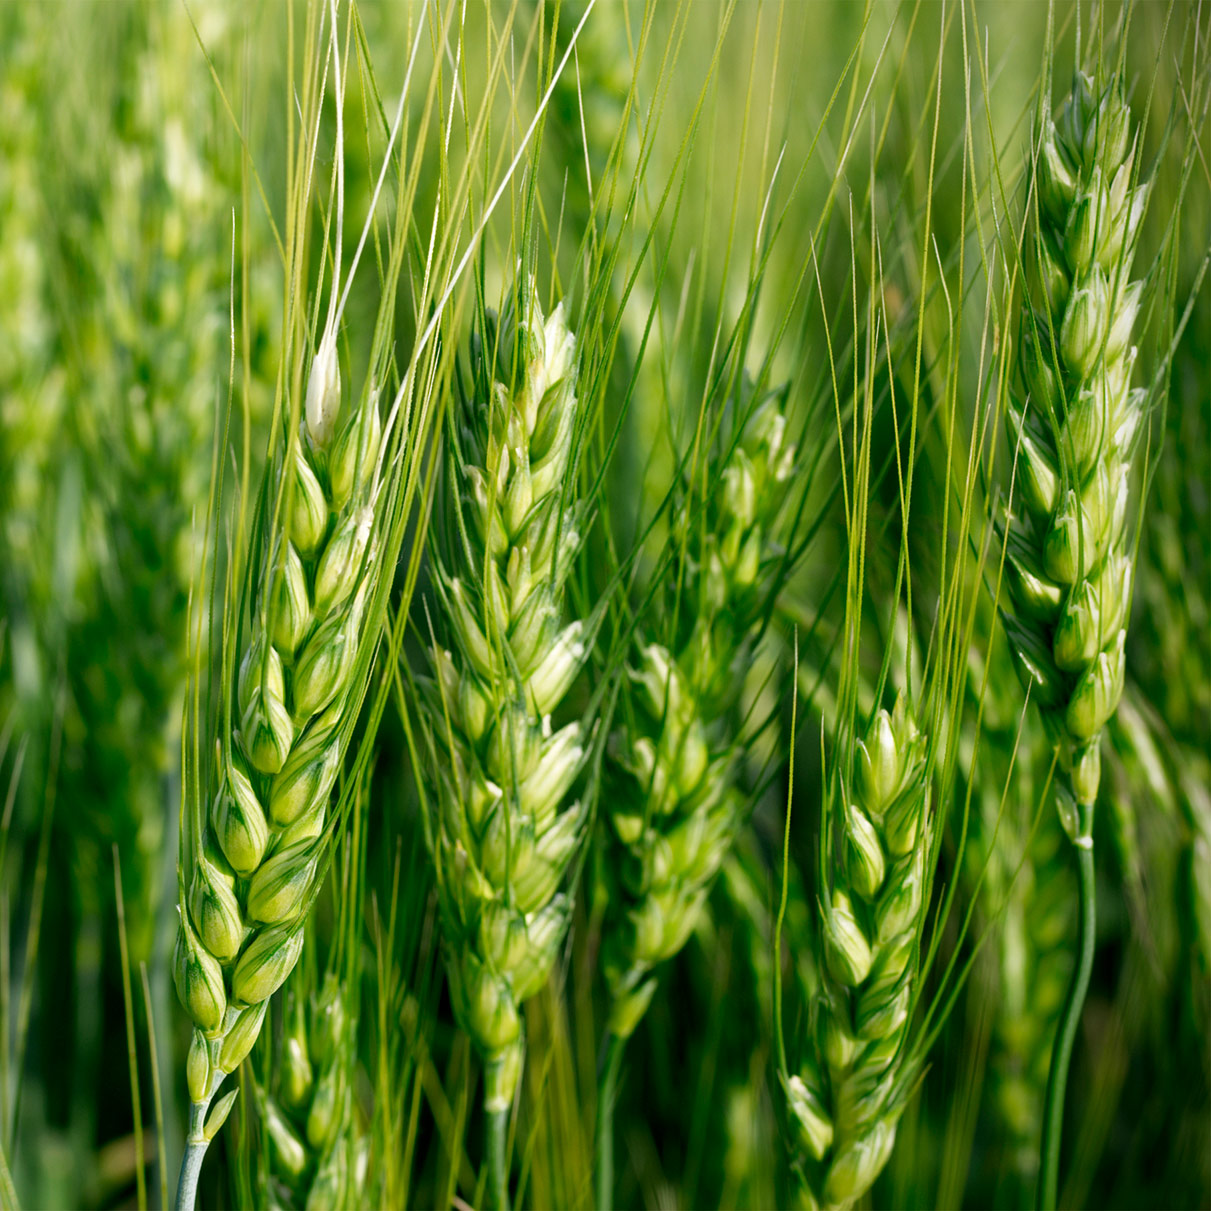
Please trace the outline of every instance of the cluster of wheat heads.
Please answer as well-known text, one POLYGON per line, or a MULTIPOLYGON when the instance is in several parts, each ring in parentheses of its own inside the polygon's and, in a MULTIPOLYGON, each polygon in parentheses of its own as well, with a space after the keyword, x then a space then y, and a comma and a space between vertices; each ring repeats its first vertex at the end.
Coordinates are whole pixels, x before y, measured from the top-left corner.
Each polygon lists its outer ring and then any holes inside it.
MULTIPOLYGON (((738 700, 786 570, 786 502, 802 469, 788 432, 789 394, 738 378, 722 407, 700 418, 702 451, 674 492, 669 548, 614 667, 617 706, 606 728, 591 713, 567 720, 569 693, 591 655, 594 623, 571 584, 583 563, 587 521, 582 347, 570 308, 542 305, 532 269, 513 272, 497 316, 480 306, 468 354, 446 393, 427 612, 398 611, 426 648, 424 675, 409 671, 414 653, 382 642, 414 463, 399 418, 410 387, 390 354, 391 302, 383 302, 361 391, 348 391, 356 360, 345 348, 340 205, 324 247, 333 264, 328 306, 293 302, 277 419, 250 531, 238 533, 223 606, 220 691, 203 724, 182 831, 181 920, 175 964, 178 991, 195 1026, 187 1071, 192 1113, 180 1200, 189 1206, 202 1155, 232 1106, 235 1090, 211 1104, 259 1038, 273 993, 287 984, 281 1031, 257 1103, 286 1198, 303 1205, 348 1205, 365 1196, 362 1146, 353 1139, 356 1031, 343 985, 360 978, 356 963, 320 974, 304 960, 309 916, 350 809, 345 769, 363 753, 352 737, 383 651, 411 743, 453 1016, 482 1063, 489 1198, 510 1203, 509 1127, 526 1055, 525 1001, 547 985, 565 945, 596 808, 607 1038, 598 1103, 597 1203, 612 1206, 612 1099, 624 1042, 641 1026, 662 964, 679 954, 701 918, 751 802, 743 770, 751 739, 738 700)), ((1042 150, 1039 222, 1023 260, 1040 293, 1022 329, 1024 395, 1012 414, 1018 492, 1005 526, 1013 608, 1006 621, 1056 742, 1081 846, 1097 789, 1098 737, 1117 700, 1130 580, 1122 503, 1143 397, 1130 389, 1129 329, 1139 298, 1123 279, 1143 206, 1133 148, 1097 130, 1127 127, 1121 95, 1081 83, 1042 150)), ((934 936, 927 928, 943 798, 928 753, 954 730, 950 704, 901 694, 890 711, 873 707, 836 731, 834 778, 825 796, 813 914, 821 981, 799 1063, 780 1072, 798 1169, 810 1202, 839 1208, 863 1199, 888 1161, 932 1033, 913 1031, 934 936)), ((384 276, 394 288, 407 237, 400 219, 384 276)), ((459 327, 430 297, 444 340, 459 327)), ((958 602, 939 643, 956 647, 958 602)), ((344 196, 338 148, 331 198, 344 196)))

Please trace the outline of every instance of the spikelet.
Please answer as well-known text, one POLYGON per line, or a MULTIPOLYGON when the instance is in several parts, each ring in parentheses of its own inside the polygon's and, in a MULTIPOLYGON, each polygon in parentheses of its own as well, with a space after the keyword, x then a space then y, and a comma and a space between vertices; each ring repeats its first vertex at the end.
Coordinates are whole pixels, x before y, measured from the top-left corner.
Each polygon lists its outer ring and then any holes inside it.
POLYGON ((560 305, 544 318, 533 283, 526 283, 472 344, 473 394, 462 414, 451 475, 461 496, 459 536, 454 552, 437 552, 437 576, 452 643, 435 649, 427 702, 433 751, 429 773, 435 806, 428 834, 437 877, 448 973, 455 1014, 485 1063, 485 1109, 497 1115, 511 1107, 522 1064, 521 1004, 545 983, 567 931, 570 905, 561 890, 584 833, 585 810, 580 802, 564 803, 582 764, 587 738, 579 722, 553 731, 549 720, 583 663, 583 623, 564 619, 564 585, 579 543, 578 511, 568 485, 577 415, 576 346, 560 305))
POLYGON ((610 897, 603 929, 603 962, 611 999, 609 1030, 620 1039, 628 1037, 642 1018, 656 986, 653 968, 682 949, 740 821, 743 799, 733 780, 739 747, 724 718, 742 676, 752 630, 765 600, 771 530, 793 467, 794 450, 786 439, 783 395, 773 391, 753 404, 739 441, 725 454, 718 485, 688 538, 689 561, 684 578, 670 572, 669 581, 683 585, 681 601, 667 606, 664 621, 680 618, 679 630, 652 628, 674 646, 651 639, 640 643, 629 671, 631 719, 610 738, 612 783, 602 803, 608 813, 609 847, 605 865, 610 897))
POLYGON ((1079 73, 1058 118, 1042 131, 1037 167, 1038 223, 1024 251, 1031 293, 1022 319, 1020 353, 1021 388, 1010 404, 1010 439, 1015 451, 1018 487, 1007 529, 1007 569, 1011 606, 1006 626, 1022 674, 1059 749, 1066 782, 1060 789, 1061 817, 1074 840, 1087 824, 1100 779, 1100 737, 1123 691, 1125 629, 1131 592, 1132 562, 1125 535, 1130 470, 1146 405, 1146 393, 1130 385, 1136 353, 1131 341, 1142 285, 1128 281, 1148 187, 1136 183, 1137 146, 1128 108, 1116 79, 1098 95, 1089 76, 1079 73))
POLYGON ((910 1021, 915 999, 927 877, 930 819, 923 738, 918 733, 903 695, 892 713, 878 710, 857 750, 851 778, 842 782, 824 862, 831 884, 821 892, 822 989, 814 1008, 814 1032, 800 1070, 785 1081, 787 1105, 803 1157, 803 1170, 814 1201, 824 1207, 847 1207, 865 1194, 890 1157, 903 1107, 910 1021))

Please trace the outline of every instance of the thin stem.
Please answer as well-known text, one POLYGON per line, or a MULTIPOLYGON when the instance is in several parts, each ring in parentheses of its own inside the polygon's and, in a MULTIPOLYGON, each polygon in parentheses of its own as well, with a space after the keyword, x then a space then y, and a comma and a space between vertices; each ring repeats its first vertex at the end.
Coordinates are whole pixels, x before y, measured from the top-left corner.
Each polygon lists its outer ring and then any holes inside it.
POLYGON ((1081 805, 1079 835, 1076 844, 1079 885, 1078 958, 1066 996, 1057 1030, 1048 1079, 1044 1112, 1037 1205, 1039 1211, 1055 1211, 1058 1200, 1058 1177, 1066 1084, 1072 1050, 1091 976, 1095 942, 1095 896, 1094 863, 1091 834, 1092 805, 1081 805))
POLYGON ((595 1138, 596 1152, 596 1211, 610 1211, 613 1207, 613 1184, 614 1166, 613 1143, 613 1119, 617 1080, 626 1040, 610 1032, 607 1036, 599 1077, 595 1138))
POLYGON ((492 1206, 498 1211, 509 1211, 508 1169, 506 1149, 509 1108, 486 1110, 489 1183, 492 1206))
POLYGON ((202 1164, 208 1145, 204 1132, 205 1115, 209 1105, 209 1099, 203 1103, 192 1103, 190 1113, 190 1123, 180 1171, 175 1203, 175 1211, 194 1211, 198 1182, 202 1164))

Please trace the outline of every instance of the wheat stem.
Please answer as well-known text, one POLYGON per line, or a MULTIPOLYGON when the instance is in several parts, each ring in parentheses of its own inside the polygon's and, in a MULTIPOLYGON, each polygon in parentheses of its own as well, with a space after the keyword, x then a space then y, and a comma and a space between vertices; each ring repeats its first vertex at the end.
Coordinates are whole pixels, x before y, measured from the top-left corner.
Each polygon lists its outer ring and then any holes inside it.
MULTIPOLYGON (((1058 1176, 1066 1085, 1072 1050, 1091 976, 1095 945, 1096 920, 1094 854, 1091 841, 1088 845, 1076 845, 1079 886, 1078 959, 1065 999, 1059 1023, 1047 1085, 1042 1134, 1041 1160, 1037 1204, 1039 1211, 1054 1211, 1057 1206, 1058 1176)), ((1082 833, 1090 836, 1091 820, 1082 819, 1082 833)), ((1081 805, 1082 816, 1092 816, 1092 805, 1081 805)))
POLYGON ((488 1182, 492 1206, 498 1211, 509 1211, 508 1167, 507 1154, 507 1135, 509 1108, 505 1108, 486 1111, 487 1142, 488 1182))
POLYGON ((191 1103, 189 1128, 179 1176, 175 1202, 175 1211, 194 1211, 198 1182, 208 1143, 204 1133, 204 1123, 210 1100, 191 1103))
POLYGON ((613 1142, 613 1117, 616 1098, 616 1086, 626 1042, 625 1038, 610 1032, 607 1036, 599 1077, 595 1138, 596 1170, 595 1178, 597 1211, 607 1211, 614 1206, 613 1191, 614 1167, 613 1142))

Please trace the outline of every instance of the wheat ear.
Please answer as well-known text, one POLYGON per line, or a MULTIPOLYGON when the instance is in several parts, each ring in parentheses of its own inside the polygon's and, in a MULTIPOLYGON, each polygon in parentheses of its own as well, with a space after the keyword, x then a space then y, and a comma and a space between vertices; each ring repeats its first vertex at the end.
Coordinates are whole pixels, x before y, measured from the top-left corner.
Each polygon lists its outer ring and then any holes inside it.
POLYGON ((1125 535, 1130 470, 1145 411, 1146 392, 1129 386, 1137 350, 1130 344, 1142 288, 1128 279, 1148 190, 1137 182, 1137 148, 1128 107, 1116 77, 1099 93, 1089 77, 1079 72, 1056 121, 1046 121, 1040 137, 1036 173, 1037 220, 1024 252, 1031 290, 1021 325, 1020 366, 1026 397, 1010 404, 1011 437, 1015 444, 1019 507, 1009 520, 1007 539, 1011 603, 1005 624, 1027 683, 1058 750, 1063 777, 1058 792, 1061 820, 1077 851, 1080 882, 1080 954, 1054 1048, 1044 1120, 1039 1202, 1054 1207, 1058 1177, 1059 1130, 1068 1062, 1093 958, 1093 809, 1100 781, 1100 741, 1123 691, 1125 626, 1130 602, 1132 559, 1125 535))
POLYGON ((733 781, 742 750, 732 714, 759 619, 769 599, 770 568, 775 561, 771 533, 794 466, 794 445, 787 440, 784 392, 756 394, 745 378, 730 411, 739 423, 707 469, 705 501, 688 492, 678 527, 676 566, 662 568, 671 593, 658 609, 627 673, 630 687, 625 722, 610 738, 610 783, 603 801, 607 814, 603 868, 608 897, 603 923, 602 961, 610 1004, 599 1082, 596 1122, 596 1192, 598 1207, 613 1206, 613 1101, 625 1043, 641 1021, 657 986, 654 969, 684 947, 741 821, 744 799, 733 781))
POLYGON ((492 1195, 498 1206, 508 1205, 504 1133, 522 1067, 521 1003, 545 984, 566 934, 571 906, 560 889, 583 839, 587 814, 582 802, 564 803, 581 766, 586 738, 578 722, 552 732, 550 718, 582 665, 583 622, 565 623, 564 588, 579 542, 578 509, 569 495, 578 405, 575 389, 576 346, 561 305, 544 318, 533 284, 517 288, 498 321, 489 319, 473 350, 473 394, 460 418, 451 472, 462 497, 452 551, 437 551, 437 582, 453 642, 449 649, 435 648, 429 701, 433 756, 430 770, 437 810, 429 828, 454 1013, 484 1061, 492 1195))
POLYGON ((1133 567, 1124 534, 1129 474, 1144 412, 1146 393, 1129 385, 1137 351, 1130 343, 1142 285, 1127 281, 1147 191, 1135 182, 1130 114, 1116 81, 1096 95, 1088 78, 1080 73, 1057 121, 1044 130, 1037 167, 1038 224, 1026 246, 1026 264, 1034 289, 1023 314, 1020 365, 1025 397, 1010 404, 1011 436, 1017 455, 1017 506, 1007 534, 1012 613, 1006 621, 1021 669, 1059 750, 1067 784, 1062 792, 1064 825, 1079 845, 1089 844, 1090 812, 1100 781, 1100 736, 1121 695, 1124 663, 1123 641, 1133 567))
POLYGON ((375 392, 357 409, 343 407, 334 337, 327 332, 312 365, 301 430, 269 470, 269 487, 290 480, 281 498, 290 504, 287 516, 274 515, 265 532, 229 723, 218 737, 215 786, 205 827, 193 847, 174 960, 177 993, 196 1025, 186 1070, 192 1106, 186 1163, 200 1166, 202 1155, 229 1111, 235 1090, 208 1109, 225 1077, 235 1070, 257 1040, 269 998, 286 979, 301 952, 305 919, 327 854, 329 803, 361 697, 354 692, 359 650, 365 640, 367 607, 383 568, 376 531, 375 468, 382 437, 375 392))
POLYGON ((906 1041, 916 997, 931 832, 924 746, 902 695, 891 714, 880 709, 858 746, 853 778, 842 781, 831 827, 822 833, 822 991, 814 1006, 814 1036, 800 1071, 785 1082, 788 1109, 808 1158, 802 1169, 814 1205, 846 1208, 866 1193, 890 1157, 912 1070, 906 1041))
POLYGON ((603 962, 611 1003, 608 1030, 620 1040, 629 1037, 641 1019, 657 984, 652 969, 678 952, 689 935, 738 822, 743 798, 732 782, 740 747, 727 712, 734 703, 752 633, 766 600, 765 588, 771 552, 770 532, 793 468, 794 449, 786 439, 783 395, 771 392, 754 405, 741 435, 711 478, 716 487, 702 515, 689 519, 684 570, 669 569, 668 581, 677 587, 679 597, 664 609, 664 621, 651 629, 662 637, 641 643, 629 673, 632 715, 610 738, 612 785, 608 796, 610 900, 603 928, 603 962))

